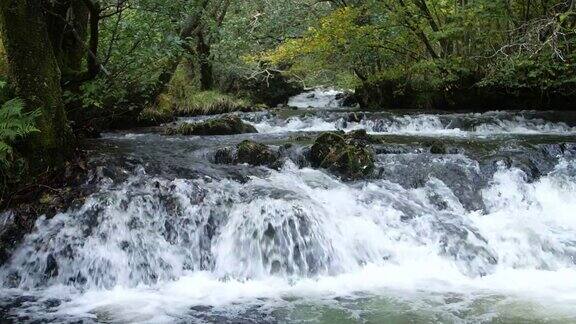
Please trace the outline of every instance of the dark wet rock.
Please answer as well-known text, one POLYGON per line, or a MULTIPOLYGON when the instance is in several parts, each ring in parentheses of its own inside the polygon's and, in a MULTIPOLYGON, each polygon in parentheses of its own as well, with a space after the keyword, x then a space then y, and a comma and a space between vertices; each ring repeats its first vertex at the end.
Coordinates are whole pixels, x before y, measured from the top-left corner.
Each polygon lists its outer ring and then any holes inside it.
POLYGON ((351 112, 347 117, 347 122, 352 123, 360 123, 365 117, 365 115, 361 113, 351 112))
POLYGON ((430 148, 430 153, 435 154, 448 154, 449 151, 448 150, 445 144, 444 144, 440 142, 432 142, 430 148))
POLYGON ((264 235, 269 238, 271 239, 274 238, 276 231, 274 227, 273 227, 271 223, 268 223, 267 229, 265 230, 264 235))
POLYGON ((374 148, 375 154, 406 154, 412 152, 413 150, 409 147, 399 144, 392 144, 388 145, 384 145, 378 146, 374 148))
POLYGON ((189 123, 183 124, 176 128, 169 128, 165 131, 167 135, 228 135, 250 133, 257 133, 257 130, 253 126, 243 122, 238 116, 229 115, 224 117, 196 123, 189 123))
POLYGON ((45 276, 49 278, 54 277, 58 275, 58 264, 55 258, 52 254, 49 254, 46 259, 46 265, 44 273, 45 276))
POLYGON ((45 300, 43 303, 45 307, 50 308, 55 308, 61 305, 62 301, 54 298, 52 298, 45 300))
POLYGON ((316 140, 309 153, 309 158, 313 166, 327 169, 345 179, 351 180, 363 178, 371 174, 374 169, 374 154, 371 148, 364 142, 368 139, 367 134, 360 132, 353 134, 346 135, 341 133, 328 132, 320 135, 316 140))
POLYGON ((496 172, 499 167, 520 169, 526 176, 526 181, 531 182, 537 180, 543 175, 547 174, 552 171, 557 161, 555 157, 547 155, 545 151, 537 148, 526 151, 516 151, 512 150, 499 152, 493 155, 488 157, 481 162, 482 170, 488 178, 489 177, 496 172))
POLYGON ((361 129, 359 130, 351 131, 345 135, 345 138, 348 144, 355 144, 364 145, 380 143, 381 141, 377 138, 368 134, 367 133, 365 129, 361 129))
POLYGON ((225 147, 225 148, 218 149, 215 154, 215 163, 218 164, 232 164, 234 160, 233 154, 233 150, 229 147, 225 147))
POLYGON ((280 165, 280 154, 266 145, 249 140, 245 140, 238 144, 235 149, 228 147, 222 148, 216 151, 214 159, 214 162, 218 164, 248 164, 254 166, 267 166, 271 168, 278 168, 280 165))
POLYGON ((350 92, 344 92, 336 95, 335 99, 340 100, 343 107, 353 107, 358 105, 358 99, 355 94, 356 93, 350 92))

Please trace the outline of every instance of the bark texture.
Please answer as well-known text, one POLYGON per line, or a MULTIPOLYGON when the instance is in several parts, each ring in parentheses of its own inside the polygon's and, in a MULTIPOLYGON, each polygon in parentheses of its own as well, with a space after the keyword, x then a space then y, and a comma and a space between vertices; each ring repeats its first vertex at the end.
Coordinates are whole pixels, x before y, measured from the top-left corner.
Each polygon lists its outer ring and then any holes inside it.
POLYGON ((32 175, 49 168, 59 167, 63 165, 73 145, 71 132, 68 125, 63 103, 60 82, 60 72, 47 30, 45 12, 40 0, 0 0, 0 29, 7 56, 11 83, 14 87, 17 96, 25 100, 27 110, 41 109, 41 115, 38 119, 36 126, 41 132, 29 137, 24 145, 23 154, 29 162, 32 175))

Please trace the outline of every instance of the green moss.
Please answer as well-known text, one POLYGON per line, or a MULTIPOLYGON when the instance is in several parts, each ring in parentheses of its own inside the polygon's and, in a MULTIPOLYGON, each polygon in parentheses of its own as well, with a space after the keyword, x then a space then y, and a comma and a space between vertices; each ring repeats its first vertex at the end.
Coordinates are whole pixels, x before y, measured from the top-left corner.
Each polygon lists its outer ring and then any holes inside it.
POLYGON ((160 95, 155 106, 148 107, 143 110, 138 117, 138 124, 141 126, 152 126, 170 122, 176 119, 173 111, 171 108, 171 102, 169 97, 165 95, 160 95))
POLYGON ((0 38, 0 80, 5 79, 3 80, 7 79, 8 73, 8 64, 4 47, 1 37, 0 38))
POLYGON ((237 149, 236 163, 244 163, 256 166, 265 165, 271 167, 275 167, 279 159, 278 154, 274 153, 269 147, 263 144, 248 140, 246 140, 238 144, 237 149))
POLYGON ((41 113, 36 120, 36 127, 41 131, 27 137, 23 144, 20 152, 30 164, 30 175, 41 172, 45 173, 47 168, 54 169, 62 167, 66 159, 73 155, 74 138, 68 123, 62 99, 60 80, 60 70, 50 44, 50 40, 46 31, 45 18, 43 14, 43 4, 38 1, 27 0, 23 1, 0 1, 0 31, 7 57, 10 64, 10 74, 16 94, 26 102, 25 108, 28 112, 40 109, 41 113))
POLYGON ((188 93, 183 97, 172 97, 173 103, 173 107, 177 115, 193 116, 196 115, 208 115, 226 113, 236 111, 255 111, 260 109, 253 106, 247 99, 237 98, 229 94, 225 94, 215 91, 203 91, 201 92, 194 92, 188 93))
POLYGON ((362 133, 355 133, 347 135, 331 132, 320 134, 316 140, 310 151, 310 160, 313 166, 327 169, 339 175, 345 179, 352 180, 358 179, 370 175, 374 169, 374 154, 367 144, 368 137, 364 137, 362 133))

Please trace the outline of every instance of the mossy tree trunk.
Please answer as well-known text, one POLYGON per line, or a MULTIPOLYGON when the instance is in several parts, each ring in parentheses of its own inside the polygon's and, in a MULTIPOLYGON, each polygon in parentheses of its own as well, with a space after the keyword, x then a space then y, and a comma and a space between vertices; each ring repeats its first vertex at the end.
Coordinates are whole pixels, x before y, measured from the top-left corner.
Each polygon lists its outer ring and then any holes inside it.
POLYGON ((41 113, 36 126, 41 132, 27 138, 22 152, 29 162, 31 175, 45 170, 62 166, 71 151, 73 145, 71 132, 68 125, 63 103, 60 82, 60 72, 47 30, 45 13, 41 0, 0 0, 0 29, 7 56, 11 83, 14 87, 17 95, 25 100, 28 110, 40 109, 41 113))

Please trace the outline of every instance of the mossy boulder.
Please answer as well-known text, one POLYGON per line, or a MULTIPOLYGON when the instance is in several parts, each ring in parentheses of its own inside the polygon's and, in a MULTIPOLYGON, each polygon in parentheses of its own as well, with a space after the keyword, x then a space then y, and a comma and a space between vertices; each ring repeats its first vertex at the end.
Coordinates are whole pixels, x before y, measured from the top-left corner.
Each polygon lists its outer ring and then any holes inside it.
POLYGON ((267 146, 266 145, 249 140, 245 140, 238 144, 235 149, 228 147, 222 148, 216 151, 214 159, 216 164, 247 164, 255 166, 267 166, 271 168, 278 168, 280 165, 280 154, 267 146))
POLYGON ((267 146, 263 144, 248 140, 246 140, 238 144, 235 162, 238 163, 244 163, 257 166, 263 165, 271 167, 275 167, 279 159, 279 155, 275 152, 274 152, 267 146))
POLYGON ((374 154, 371 148, 367 144, 366 139, 363 135, 369 136, 363 132, 357 132, 347 135, 342 133, 328 132, 322 134, 317 138, 310 151, 309 158, 312 166, 317 167, 324 168, 348 180, 356 180, 370 175, 374 169, 374 154))
POLYGON ((238 116, 226 116, 221 118, 213 119, 207 121, 190 124, 190 123, 183 124, 176 128, 169 128, 166 132, 167 135, 228 135, 250 133, 257 133, 257 130, 253 126, 243 122, 238 116))
POLYGON ((289 98, 303 92, 304 88, 300 82, 291 79, 283 75, 279 72, 270 72, 272 73, 265 78, 255 78, 248 80, 241 78, 232 81, 230 91, 244 94, 253 99, 254 102, 262 102, 270 107, 274 107, 280 104, 284 105, 288 102, 289 98))

